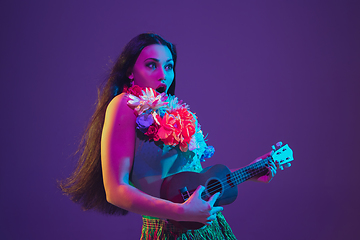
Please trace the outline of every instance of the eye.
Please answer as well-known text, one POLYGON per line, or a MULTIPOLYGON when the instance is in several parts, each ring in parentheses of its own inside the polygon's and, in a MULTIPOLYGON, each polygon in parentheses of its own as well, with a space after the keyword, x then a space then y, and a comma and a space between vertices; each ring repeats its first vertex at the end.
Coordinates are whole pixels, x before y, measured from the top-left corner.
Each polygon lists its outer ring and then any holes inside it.
POLYGON ((165 67, 165 69, 169 71, 169 70, 173 70, 173 64, 171 63, 172 64, 167 64, 165 67))
POLYGON ((156 70, 156 63, 152 62, 148 63, 147 62, 146 66, 154 70, 155 68, 156 70))

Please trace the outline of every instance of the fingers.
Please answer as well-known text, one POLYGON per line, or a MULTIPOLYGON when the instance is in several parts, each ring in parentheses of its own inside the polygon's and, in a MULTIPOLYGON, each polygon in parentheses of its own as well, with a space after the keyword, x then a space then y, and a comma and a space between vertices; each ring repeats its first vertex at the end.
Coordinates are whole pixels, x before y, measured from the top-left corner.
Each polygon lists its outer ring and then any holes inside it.
POLYGON ((201 198, 201 195, 205 189, 205 187, 201 185, 199 185, 193 194, 195 196, 199 198, 201 198))
POLYGON ((211 224, 211 223, 214 219, 215 221, 216 213, 223 210, 223 207, 218 206, 214 207, 215 202, 217 201, 220 194, 221 193, 217 193, 211 196, 208 201, 202 199, 201 196, 204 191, 206 188, 205 187, 200 185, 197 188, 191 196, 182 204, 186 205, 186 212, 187 216, 186 216, 185 220, 188 221, 200 222, 204 224, 211 224))
POLYGON ((276 174, 276 168, 271 168, 272 177, 274 177, 276 174))
POLYGON ((273 175, 273 177, 276 173, 276 168, 277 170, 279 165, 271 161, 269 161, 269 165, 271 166, 268 167, 269 171, 271 171, 273 175))
POLYGON ((207 220, 206 224, 209 225, 216 219, 216 213, 223 210, 223 207, 219 206, 213 207, 214 204, 218 198, 220 194, 220 192, 217 192, 217 193, 211 196, 207 203, 209 204, 210 208, 209 215, 210 215, 207 219, 207 220))
POLYGON ((216 214, 213 214, 207 218, 208 221, 212 221, 216 219, 216 214))
POLYGON ((217 207, 213 207, 210 212, 210 215, 217 214, 215 213, 219 212, 223 210, 223 207, 219 206, 217 207))
POLYGON ((207 219, 207 220, 206 224, 208 225, 212 224, 212 221, 216 220, 217 212, 221 211, 224 209, 221 207, 213 207, 211 211, 210 210, 210 215, 207 219))
POLYGON ((216 193, 210 197, 210 200, 209 198, 208 202, 212 208, 213 206, 220 194, 220 192, 218 192, 216 193))
POLYGON ((213 222, 216 218, 216 214, 214 214, 212 215, 207 218, 207 222, 206 223, 207 225, 211 225, 212 224, 212 220, 213 222))

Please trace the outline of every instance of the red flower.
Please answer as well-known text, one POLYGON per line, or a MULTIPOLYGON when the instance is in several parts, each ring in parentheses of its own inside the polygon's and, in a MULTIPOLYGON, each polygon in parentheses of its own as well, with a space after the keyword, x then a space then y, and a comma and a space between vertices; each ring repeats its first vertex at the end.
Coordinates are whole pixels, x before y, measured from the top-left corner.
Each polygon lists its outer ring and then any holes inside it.
POLYGON ((163 118, 161 119, 158 115, 157 120, 158 120, 160 124, 160 129, 159 127, 158 134, 159 138, 163 141, 165 145, 170 145, 174 146, 178 144, 179 142, 179 138, 178 136, 180 132, 180 129, 178 129, 177 120, 174 116, 170 115, 166 112, 163 118))
POLYGON ((187 151, 189 143, 190 143, 192 137, 195 133, 195 124, 192 122, 185 122, 184 127, 183 125, 182 132, 183 140, 180 145, 181 152, 182 151, 187 151))
POLYGON ((155 141, 159 141, 159 137, 157 133, 158 133, 159 127, 160 126, 155 123, 153 125, 149 126, 149 127, 146 133, 144 134, 146 135, 150 138, 148 139, 153 139, 155 141))
POLYGON ((179 145, 180 150, 184 152, 188 150, 188 145, 190 142, 192 137, 195 133, 195 120, 193 116, 187 109, 183 108, 184 109, 179 109, 174 111, 170 114, 166 113, 162 119, 159 116, 157 119, 160 124, 160 127, 158 131, 158 135, 161 140, 167 145, 173 145, 171 146, 179 145))
POLYGON ((137 97, 140 97, 138 96, 142 95, 142 88, 137 85, 133 85, 133 86, 127 89, 127 93, 131 94, 137 97))

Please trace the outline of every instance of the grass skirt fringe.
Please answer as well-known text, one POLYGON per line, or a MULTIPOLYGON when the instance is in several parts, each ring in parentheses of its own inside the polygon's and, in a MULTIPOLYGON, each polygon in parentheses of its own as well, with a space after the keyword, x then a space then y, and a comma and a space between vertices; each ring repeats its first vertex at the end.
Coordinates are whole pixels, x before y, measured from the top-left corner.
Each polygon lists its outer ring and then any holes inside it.
POLYGON ((192 230, 183 230, 176 227, 171 223, 165 220, 143 216, 143 222, 141 238, 140 240, 195 240, 199 239, 204 240, 211 240, 215 239, 220 240, 226 239, 227 240, 236 240, 236 238, 227 222, 222 214, 218 212, 216 220, 213 221, 212 224, 202 229, 192 230))

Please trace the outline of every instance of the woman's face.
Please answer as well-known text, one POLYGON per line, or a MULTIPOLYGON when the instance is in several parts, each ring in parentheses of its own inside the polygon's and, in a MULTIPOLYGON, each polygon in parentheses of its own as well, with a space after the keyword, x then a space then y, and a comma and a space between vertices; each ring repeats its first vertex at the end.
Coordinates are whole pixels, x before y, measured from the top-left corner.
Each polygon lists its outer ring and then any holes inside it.
POLYGON ((141 52, 135 63, 131 73, 129 76, 129 79, 133 80, 135 85, 142 87, 150 87, 160 92, 167 92, 174 79, 174 69, 173 71, 174 63, 170 50, 165 46, 157 44, 153 44, 155 45, 150 45, 144 48, 141 52))

